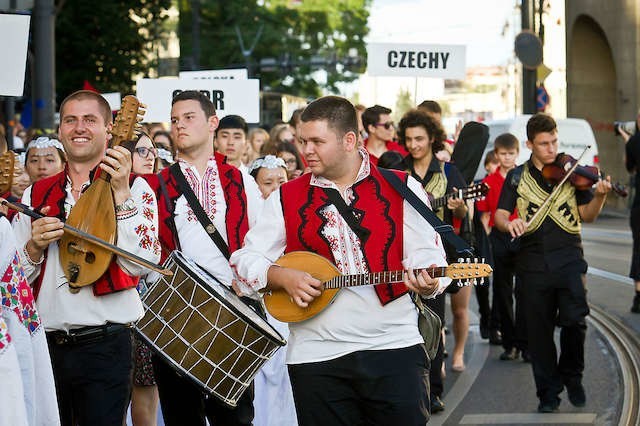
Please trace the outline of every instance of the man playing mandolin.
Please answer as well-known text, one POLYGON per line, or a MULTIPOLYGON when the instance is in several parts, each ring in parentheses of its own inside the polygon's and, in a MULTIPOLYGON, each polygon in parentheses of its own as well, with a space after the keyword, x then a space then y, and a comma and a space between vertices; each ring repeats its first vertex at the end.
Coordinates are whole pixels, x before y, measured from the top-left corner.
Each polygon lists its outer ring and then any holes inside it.
MULTIPOLYGON (((59 138, 68 157, 68 165, 62 172, 37 182, 25 191, 21 201, 48 216, 33 221, 24 214, 19 214, 14 221, 17 244, 21 248, 21 259, 32 287, 47 335, 56 384, 62 425, 114 425, 123 423, 131 390, 132 354, 132 322, 142 317, 143 309, 136 288, 139 275, 147 273, 147 269, 120 257, 113 257, 106 271, 91 285, 70 287, 74 273, 61 264, 62 251, 72 248, 57 243, 63 235, 63 223, 89 192, 83 194, 97 170, 110 176, 111 184, 104 199, 90 201, 89 211, 100 212, 110 203, 115 203, 117 246, 152 262, 157 262, 161 256, 157 234, 156 198, 144 179, 137 178, 130 184, 131 156, 128 150, 120 146, 107 149, 112 123, 111 107, 101 95, 88 91, 78 91, 68 96, 61 105, 59 138)), ((78 268, 92 268, 93 253, 89 250, 86 254, 87 263, 78 268)), ((89 213, 85 219, 89 224, 93 219, 89 213)), ((133 127, 135 113, 130 122, 133 127)))
POLYGON ((510 171, 506 177, 495 214, 495 225, 500 231, 510 233, 513 238, 520 238, 520 248, 515 262, 522 284, 530 354, 539 403, 538 412, 554 412, 560 404, 559 395, 565 386, 572 405, 582 407, 587 403, 582 378, 584 367, 584 343, 586 332, 585 316, 589 313, 584 282, 587 264, 584 260, 580 236, 581 222, 593 222, 598 215, 611 188, 610 179, 600 180, 595 186, 595 191, 575 189, 568 181, 559 186, 548 183, 543 177, 542 168, 554 163, 558 155, 558 136, 556 122, 549 115, 538 113, 527 122, 527 146, 532 152, 530 160, 510 171), (560 356, 558 361, 554 339, 555 325, 561 327, 560 356), (515 211, 519 215, 511 221, 509 216, 515 211))
MULTIPOLYGON (((231 255, 231 262, 239 279, 233 284, 239 294, 250 295, 264 289, 276 291, 284 289, 297 308, 311 307, 323 291, 322 282, 304 270, 304 261, 296 267, 283 267, 273 264, 282 254, 294 251, 311 251, 334 263, 341 274, 360 274, 407 269, 402 282, 342 288, 324 309, 310 319, 290 324, 290 337, 287 358, 299 424, 303 425, 336 424, 424 424, 428 419, 428 363, 423 340, 418 330, 416 309, 407 291, 411 290, 427 297, 434 297, 442 292, 450 280, 432 278, 425 270, 415 274, 413 269, 446 264, 442 241, 433 229, 396 191, 371 163, 366 150, 358 147, 358 127, 355 107, 345 99, 328 95, 313 102, 303 111, 297 131, 311 172, 283 185, 279 191, 272 193, 258 222, 247 234, 244 247, 231 255)), ((416 180, 399 171, 399 176, 423 202, 428 203, 426 194, 416 180)))

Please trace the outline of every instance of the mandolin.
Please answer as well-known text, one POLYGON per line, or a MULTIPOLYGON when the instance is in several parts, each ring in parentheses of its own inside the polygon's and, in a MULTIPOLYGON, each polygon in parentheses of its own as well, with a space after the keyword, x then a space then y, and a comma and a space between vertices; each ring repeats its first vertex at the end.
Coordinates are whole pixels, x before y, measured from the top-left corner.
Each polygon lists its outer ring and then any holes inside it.
POLYGON ((15 153, 11 151, 7 151, 0 156, 0 195, 10 191, 12 184, 15 171, 15 153))
MULTIPOLYGON (((106 173, 101 173, 83 193, 72 208, 66 222, 70 226, 83 232, 94 236, 111 244, 115 244, 117 227, 115 209, 112 191, 110 183, 110 176, 106 173)), ((113 252, 70 233, 65 233, 59 242, 60 250, 60 260, 70 287, 77 288, 92 284, 96 281, 106 272, 113 258, 113 252)), ((115 147, 125 141, 133 139, 138 124, 142 119, 144 112, 138 98, 128 95, 123 98, 122 106, 116 118, 111 132, 112 136, 110 146, 115 147)))
MULTIPOLYGON (((404 270, 371 273, 344 275, 327 259, 314 253, 301 251, 294 251, 286 254, 278 259, 275 263, 280 266, 299 270, 307 272, 317 279, 323 281, 323 290, 320 296, 313 300, 306 308, 302 308, 292 301, 288 293, 283 289, 267 291, 264 295, 264 302, 268 311, 274 318, 287 323, 304 321, 317 315, 331 303, 340 289, 346 287, 402 282, 404 270)), ((445 267, 425 268, 431 277, 448 277, 455 280, 464 280, 467 285, 491 274, 492 269, 489 265, 481 263, 455 263, 445 267)), ((415 269, 417 273, 423 269, 415 269)))
POLYGON ((486 183, 482 182, 452 192, 438 198, 432 199, 430 197, 431 207, 434 211, 447 205, 447 201, 451 198, 458 198, 466 200, 472 199, 476 200, 485 197, 490 188, 486 183))

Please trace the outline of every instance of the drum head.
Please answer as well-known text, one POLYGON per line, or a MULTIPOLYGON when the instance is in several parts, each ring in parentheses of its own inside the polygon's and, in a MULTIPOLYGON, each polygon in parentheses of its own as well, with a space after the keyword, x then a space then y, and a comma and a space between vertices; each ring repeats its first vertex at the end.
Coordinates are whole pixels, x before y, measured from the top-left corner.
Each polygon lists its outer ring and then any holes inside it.
POLYGON ((286 340, 264 319, 248 306, 231 290, 221 283, 211 274, 192 260, 183 255, 180 251, 173 251, 171 256, 182 268, 191 271, 194 279, 211 293, 216 299, 238 315, 255 328, 265 333, 267 338, 280 346, 286 345, 286 340))

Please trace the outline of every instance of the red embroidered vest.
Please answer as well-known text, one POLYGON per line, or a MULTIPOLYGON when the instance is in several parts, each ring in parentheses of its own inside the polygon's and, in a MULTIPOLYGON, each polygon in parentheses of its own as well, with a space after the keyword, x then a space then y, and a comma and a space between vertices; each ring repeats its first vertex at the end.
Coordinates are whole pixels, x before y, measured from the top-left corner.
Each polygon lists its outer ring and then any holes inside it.
MULTIPOLYGON (((226 157, 216 152, 215 159, 227 207, 226 216, 227 243, 229 247, 229 252, 232 253, 241 247, 245 236, 249 228, 247 206, 247 202, 242 175, 239 169, 226 163, 226 157)), ((176 201, 182 194, 179 190, 177 182, 168 168, 164 168, 158 175, 145 175, 144 177, 155 192, 158 202, 159 228, 159 236, 162 248, 162 263, 168 257, 170 253, 178 247, 178 239, 174 219, 174 210, 176 201), (165 185, 166 192, 162 189, 160 175, 165 185)))
MULTIPOLYGON (((370 175, 353 186, 354 198, 351 205, 362 227, 370 231, 369 236, 365 242, 360 242, 369 272, 402 270, 403 246, 403 199, 379 172, 376 167, 372 167, 370 175)), ((306 174, 283 185, 280 190, 286 234, 286 252, 297 251, 309 251, 319 254, 335 263, 330 244, 320 232, 327 221, 319 212, 331 203, 322 188, 310 185, 311 174, 306 174)), ((384 305, 405 294, 409 290, 402 282, 391 284, 379 284, 374 287, 380 301, 384 305)), ((408 174, 401 172, 395 172, 406 182, 408 174)))
MULTIPOLYGON (((41 180, 33 184, 31 194, 31 206, 38 211, 47 206, 51 207, 47 215, 57 217, 62 221, 66 220, 64 204, 67 195, 66 190, 67 178, 66 167, 65 170, 55 175, 41 180)), ((106 272, 93 284, 93 292, 95 296, 100 296, 136 287, 140 277, 127 274, 116 262, 114 257, 106 272)), ((41 272, 34 284, 34 297, 37 299, 41 287, 47 260, 47 255, 48 251, 45 251, 45 258, 41 268, 41 272)), ((135 178, 132 174, 131 181, 135 178)))

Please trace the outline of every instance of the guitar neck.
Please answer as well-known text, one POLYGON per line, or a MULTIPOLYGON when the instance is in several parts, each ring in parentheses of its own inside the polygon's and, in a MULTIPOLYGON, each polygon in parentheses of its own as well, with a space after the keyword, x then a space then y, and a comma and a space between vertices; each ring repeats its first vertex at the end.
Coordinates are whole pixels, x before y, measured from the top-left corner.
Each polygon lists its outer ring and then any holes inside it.
MULTIPOLYGON (((403 278, 404 270, 398 270, 396 271, 390 271, 362 274, 341 275, 335 277, 328 281, 324 282, 324 287, 328 289, 335 289, 366 285, 374 285, 384 283, 393 283, 402 282, 403 278)), ((430 268, 415 269, 414 271, 416 274, 424 270, 433 278, 443 277, 446 276, 447 267, 432 267, 430 268)))
POLYGON ((444 207, 447 205, 447 201, 457 193, 451 193, 435 199, 431 202, 432 210, 436 210, 440 208, 444 207))

